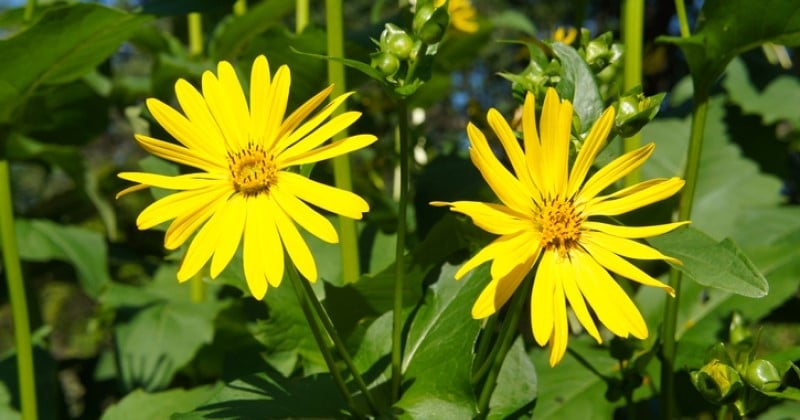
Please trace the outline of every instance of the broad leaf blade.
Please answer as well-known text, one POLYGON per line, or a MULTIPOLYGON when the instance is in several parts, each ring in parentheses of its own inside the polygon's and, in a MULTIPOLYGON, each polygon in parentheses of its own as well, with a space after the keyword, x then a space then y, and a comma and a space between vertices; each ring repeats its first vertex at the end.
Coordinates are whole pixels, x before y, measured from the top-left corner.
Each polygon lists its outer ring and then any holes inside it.
POLYGON ((504 361, 497 379, 497 385, 490 400, 489 419, 496 419, 517 418, 532 411, 532 407, 537 395, 538 382, 535 368, 525 351, 522 338, 518 338, 511 348, 504 361))
POLYGON ((557 86, 560 96, 571 100, 573 104, 575 113, 580 117, 582 131, 587 131, 603 111, 603 102, 593 73, 586 63, 584 59, 580 57, 574 48, 559 42, 552 42, 551 48, 562 63, 563 77, 557 86))
POLYGON ((213 385, 208 385, 187 390, 180 388, 171 389, 167 391, 155 393, 149 393, 139 389, 127 395, 121 400, 107 409, 103 414, 101 420, 124 420, 134 418, 146 419, 167 418, 172 414, 189 411, 200 405, 211 397, 217 387, 213 385))
POLYGON ((237 58, 254 39, 272 27, 280 23, 281 18, 293 10, 296 3, 290 0, 267 0, 259 3, 240 16, 231 16, 220 24, 212 37, 209 49, 211 58, 216 61, 221 60, 229 60, 237 58))

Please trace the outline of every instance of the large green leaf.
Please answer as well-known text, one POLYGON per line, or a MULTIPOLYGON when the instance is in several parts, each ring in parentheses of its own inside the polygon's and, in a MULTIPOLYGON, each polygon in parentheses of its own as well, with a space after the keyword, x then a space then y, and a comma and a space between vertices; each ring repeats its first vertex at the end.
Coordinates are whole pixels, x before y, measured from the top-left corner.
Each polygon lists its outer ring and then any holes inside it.
POLYGON ((87 73, 110 55, 145 22, 152 18, 136 15, 94 4, 78 3, 50 8, 29 28, 8 39, 0 40, 0 57, 15 57, 4 62, 0 69, 0 122, 7 121, 17 107, 25 101, 38 86, 71 81, 87 73))
POLYGON ((678 45, 685 54, 694 82, 696 90, 708 93, 711 86, 734 57, 765 42, 773 42, 778 44, 795 45, 800 44, 800 11, 795 0, 765 0, 755 3, 749 0, 705 0, 697 26, 691 37, 661 37, 660 39, 678 45))
POLYGON ((107 409, 103 414, 101 420, 124 420, 133 418, 146 419, 168 418, 172 414, 189 411, 197 407, 211 397, 217 388, 213 385, 208 385, 187 390, 178 388, 156 393, 149 393, 139 389, 127 395, 121 400, 107 409))
POLYGON ((490 400, 489 419, 496 419, 517 418, 532 411, 532 405, 536 398, 538 385, 535 368, 525 350, 522 338, 518 338, 514 343, 504 361, 497 379, 497 385, 490 400))
POLYGON ((405 411, 404 415, 413 418, 466 418, 474 416, 477 402, 471 385, 473 346, 480 328, 479 323, 470 316, 470 309, 478 295, 489 279, 488 265, 476 269, 468 277, 458 281, 453 280, 457 267, 445 264, 437 282, 430 287, 422 305, 417 312, 410 326, 406 339, 403 364, 404 368, 405 389, 401 398, 395 406, 405 411))
POLYGON ((60 225, 47 220, 37 220, 17 219, 15 225, 18 246, 21 259, 31 261, 40 261, 58 260, 72 264, 76 271, 77 276, 85 293, 96 298, 107 288, 110 282, 107 265, 107 254, 105 240, 101 234, 75 226, 60 225))
POLYGON ((163 299, 155 301, 137 311, 125 322, 118 325, 115 331, 115 339, 121 371, 119 375, 125 388, 129 390, 140 388, 149 391, 161 390, 170 383, 175 373, 190 361, 200 347, 211 342, 214 334, 214 321, 219 311, 227 305, 219 301, 192 302, 189 295, 188 284, 179 289, 175 287, 177 267, 170 265, 163 265, 154 277, 154 281, 146 286, 150 294, 163 296, 163 299))
POLYGON ((749 78, 746 66, 741 59, 734 59, 727 68, 723 85, 727 91, 730 100, 738 105, 745 114, 756 114, 761 116, 763 123, 767 125, 776 123, 785 120, 796 122, 800 121, 800 116, 793 107, 786 106, 786 104, 800 103, 800 81, 795 76, 783 75, 777 77, 770 81, 768 85, 761 90, 757 89, 749 78))
POLYGON ((219 24, 212 37, 209 48, 209 55, 214 61, 229 60, 239 57, 250 42, 270 28, 280 23, 281 19, 295 8, 295 2, 290 0, 266 0, 257 4, 241 16, 231 16, 219 24))
POLYGON ((649 240, 653 246, 666 254, 681 260, 682 264, 675 266, 688 278, 702 285, 750 297, 762 297, 767 294, 769 288, 767 281, 754 265, 732 240, 728 238, 720 242, 716 241, 699 231, 690 227, 686 227, 649 240))
POLYGON ((580 57, 574 48, 559 42, 555 42, 550 45, 556 55, 562 63, 563 77, 556 87, 562 98, 571 99, 575 113, 579 116, 581 123, 581 131, 588 132, 595 120, 599 117, 603 110, 603 101, 594 75, 584 59, 580 57))

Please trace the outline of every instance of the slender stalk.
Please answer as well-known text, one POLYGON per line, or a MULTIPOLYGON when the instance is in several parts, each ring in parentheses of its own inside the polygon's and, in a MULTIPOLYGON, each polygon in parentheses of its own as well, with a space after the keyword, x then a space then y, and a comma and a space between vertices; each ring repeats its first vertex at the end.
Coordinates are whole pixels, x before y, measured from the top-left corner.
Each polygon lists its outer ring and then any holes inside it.
POLYGON ((237 0, 234 4, 233 8, 233 12, 235 16, 240 16, 245 14, 247 10, 247 0, 237 0))
POLYGON ((675 0, 676 12, 679 22, 680 33, 682 37, 690 37, 690 31, 684 0, 675 0))
POLYGON ((296 31, 298 34, 302 32, 309 23, 309 0, 296 0, 296 31))
MULTIPOLYGON (((202 13, 193 12, 188 14, 187 18, 188 34, 188 45, 190 57, 201 57, 204 51, 204 38, 202 26, 202 13)), ((192 302, 199 303, 204 302, 206 298, 205 284, 202 275, 198 274, 193 277, 190 281, 190 294, 192 302)))
MULTIPOLYGON (((355 221, 340 215, 339 219, 343 283, 351 283, 357 281, 360 275, 359 260, 359 254, 355 221)), ((327 47, 329 56, 336 57, 344 57, 344 50, 343 11, 342 0, 326 0, 327 47)), ((335 186, 341 189, 352 191, 352 182, 349 155, 345 154, 333 159, 333 169, 335 186)), ((346 92, 345 79, 345 71, 343 63, 337 61, 329 60, 328 65, 329 82, 335 85, 331 96, 336 97, 346 92)), ((347 134, 343 130, 334 139, 342 138, 347 134)), ((345 111, 340 107, 334 114, 334 116, 345 111)))
MULTIPOLYGON (((296 294, 298 301, 307 320, 318 347, 333 378, 335 383, 342 394, 351 410, 355 410, 355 406, 353 398, 333 357, 329 344, 329 340, 321 330, 317 319, 314 314, 309 302, 311 299, 306 293, 302 284, 304 280, 300 279, 299 275, 293 265, 290 262, 287 266, 287 271, 296 294)), ((288 254, 285 261, 290 261, 288 254)))
POLYGON ((16 352, 21 411, 23 420, 37 420, 37 406, 35 380, 35 375, 30 327, 26 295, 17 246, 14 224, 10 178, 9 163, 5 160, 0 160, 0 240, 2 244, 4 269, 7 282, 13 318, 14 332, 16 344, 16 352))
MULTIPOLYGON (((642 85, 642 73, 644 6, 644 0, 623 0, 623 28, 622 35, 625 48, 625 54, 623 72, 623 93, 642 85)), ((637 133, 623 140, 623 152, 626 153, 639 148, 641 141, 641 134, 637 133)), ((624 186, 631 186, 639 182, 641 178, 641 169, 636 169, 624 178, 624 186)))
POLYGON ((405 99, 400 99, 398 109, 399 165, 400 169, 399 174, 400 184, 398 210, 398 221, 396 235, 395 281, 393 311, 392 352, 391 356, 392 374, 391 389, 393 399, 398 398, 402 379, 402 327, 403 297, 405 270, 406 224, 409 182, 409 145, 408 106, 405 99))
POLYGON ((323 326, 332 340, 338 352, 353 376, 358 387, 364 396, 373 414, 377 415, 378 411, 377 407, 367 386, 355 365, 343 341, 339 335, 329 315, 322 304, 319 301, 309 283, 305 281, 300 281, 317 315, 321 321, 323 326))
POLYGON ((27 0, 26 3, 23 17, 23 21, 26 22, 30 22, 34 14, 36 7, 37 1, 35 0, 27 0))
POLYGON ((481 335, 475 355, 473 366, 479 366, 479 368, 474 371, 472 380, 473 384, 478 382, 485 372, 484 371, 488 372, 488 360, 492 358, 491 354, 487 355, 490 349, 490 345, 493 341, 494 333, 496 327, 498 316, 494 315, 489 318, 484 328, 484 332, 481 335))
POLYGON ((516 291, 513 296, 507 313, 497 339, 496 345, 499 349, 494 356, 491 368, 488 373, 479 397, 478 404, 478 413, 477 418, 484 419, 487 417, 491 397, 497 384, 497 378, 503 363, 513 343, 513 339, 516 334, 521 314, 524 308, 524 304, 527 296, 530 296, 530 290, 532 285, 533 275, 528 275, 521 288, 516 291))

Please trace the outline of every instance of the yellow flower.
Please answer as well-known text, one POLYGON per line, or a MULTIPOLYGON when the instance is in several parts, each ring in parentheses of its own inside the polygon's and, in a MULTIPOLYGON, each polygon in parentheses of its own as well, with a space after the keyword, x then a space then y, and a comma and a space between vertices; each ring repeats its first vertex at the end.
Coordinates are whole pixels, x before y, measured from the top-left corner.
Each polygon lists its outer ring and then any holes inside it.
MULTIPOLYGON (((472 5, 470 0, 450 0, 448 4, 448 12, 452 26, 458 30, 467 33, 473 33, 478 31, 480 25, 476 22, 477 13, 472 5)), ((434 0, 434 7, 438 8, 445 4, 445 0, 434 0)))
POLYGON ((186 252, 177 275, 180 282, 190 279, 211 259, 210 274, 213 279, 227 266, 242 241, 244 272, 251 294, 259 300, 265 296, 268 286, 278 287, 284 271, 284 249, 303 276, 312 281, 317 280, 317 268, 313 256, 295 224, 328 243, 338 242, 337 232, 329 221, 306 203, 334 213, 357 219, 369 210, 368 204, 356 194, 319 183, 288 170, 292 166, 316 162, 365 147, 377 139, 371 135, 356 135, 321 146, 329 139, 355 122, 361 115, 357 112, 346 112, 325 122, 350 94, 341 95, 308 119, 331 93, 332 85, 317 94, 284 119, 290 88, 290 70, 282 65, 272 78, 267 59, 261 55, 253 62, 249 92, 249 106, 233 66, 225 61, 219 62, 217 75, 207 70, 202 77, 202 94, 182 78, 175 85, 177 99, 183 113, 156 99, 148 99, 146 104, 153 116, 180 144, 176 144, 137 134, 136 139, 145 150, 162 158, 198 169, 198 172, 172 176, 138 172, 119 173, 120 178, 139 183, 119 193, 117 197, 133 191, 153 187, 180 191, 156 201, 143 210, 137 219, 138 229, 149 229, 172 219, 165 236, 165 248, 175 250, 196 233, 186 252))
POLYGON ((557 27, 552 36, 552 41, 560 42, 565 44, 570 45, 574 42, 577 37, 577 29, 569 26, 566 30, 564 27, 557 27))
POLYGON ((585 330, 600 343, 602 340, 589 309, 613 334, 623 337, 647 338, 648 329, 637 307, 609 273, 613 272, 642 284, 658 287, 674 296, 674 291, 621 257, 679 262, 642 243, 632 240, 666 233, 688 222, 636 227, 621 226, 597 221, 597 217, 612 217, 667 198, 679 191, 685 182, 677 178, 649 180, 610 194, 602 195, 602 191, 644 163, 652 153, 654 145, 650 144, 621 156, 586 179, 593 162, 605 143, 614 121, 614 108, 608 108, 592 127, 570 170, 569 163, 570 132, 573 114, 572 103, 561 100, 551 87, 546 94, 538 131, 535 119, 535 98, 528 92, 523 106, 522 127, 524 150, 520 146, 513 131, 497 110, 491 109, 487 114, 488 123, 500 140, 511 163, 514 174, 505 168, 493 154, 483 133, 471 123, 466 127, 471 145, 470 158, 503 204, 463 201, 430 204, 451 206, 451 210, 468 215, 478 227, 500 236, 464 264, 455 275, 456 279, 491 259, 491 280, 472 307, 472 317, 479 319, 492 315, 508 300, 531 270, 536 267, 531 303, 531 321, 534 339, 542 346, 551 345, 550 363, 552 367, 562 359, 568 342, 567 301, 585 330))

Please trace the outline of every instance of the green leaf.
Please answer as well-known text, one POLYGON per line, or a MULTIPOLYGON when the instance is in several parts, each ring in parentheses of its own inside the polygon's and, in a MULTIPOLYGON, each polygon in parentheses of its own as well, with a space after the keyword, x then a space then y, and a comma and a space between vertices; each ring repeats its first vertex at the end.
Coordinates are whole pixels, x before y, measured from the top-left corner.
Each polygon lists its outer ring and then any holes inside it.
MULTIPOLYGON (((328 60, 341 63, 349 67, 359 71, 365 75, 379 82, 383 82, 385 78, 383 74, 369 64, 356 60, 339 57, 335 57, 319 54, 309 53, 292 49, 296 53, 307 56, 316 58, 322 60, 328 60)), ((420 85, 415 85, 409 86, 405 89, 410 89, 418 87, 420 85)))
POLYGON ((711 287, 750 297, 761 297, 767 295, 769 288, 767 281, 755 266, 731 239, 727 238, 719 243, 696 229, 689 227, 685 227, 661 236, 649 239, 650 244, 665 254, 677 258, 682 261, 683 265, 675 265, 686 277, 704 286, 711 287))
POLYGON ((488 419, 496 419, 517 418, 532 411, 538 387, 536 370, 525 351, 521 336, 514 343, 504 361, 497 379, 497 385, 490 400, 488 419))
POLYGON ((681 48, 685 55, 694 81, 696 91, 709 92, 711 86, 722 73, 730 61, 738 55, 765 42, 770 42, 792 46, 800 44, 800 14, 795 0, 764 0, 756 4, 749 0, 705 0, 696 30, 690 37, 660 37, 659 40, 675 44, 681 48))
POLYGON ((140 13, 162 16, 169 16, 184 15, 193 12, 218 12, 231 11, 235 0, 196 0, 189 2, 182 0, 145 0, 141 2, 140 13))
POLYGON ((149 393, 139 389, 127 395, 117 403, 111 406, 103 413, 102 420, 124 420, 134 418, 145 419, 168 418, 173 414, 192 410, 210 398, 220 386, 208 385, 186 390, 178 388, 156 393, 149 393))
POLYGON ((38 220, 16 219, 15 224, 16 236, 21 259, 40 262, 52 260, 63 261, 73 265, 84 292, 90 296, 95 298, 108 287, 110 281, 107 265, 107 254, 105 240, 101 234, 80 227, 61 225, 45 220, 38 220))
POLYGON ((480 292, 489 280, 488 265, 476 269, 467 277, 459 281, 453 279, 457 266, 444 265, 438 281, 429 288, 422 305, 416 314, 410 326, 406 341, 403 364, 406 390, 395 406, 404 410, 404 416, 412 418, 469 418, 475 415, 477 402, 471 385, 473 346, 480 328, 479 322, 471 318, 470 309, 480 292))
POLYGON ((184 285, 179 293, 168 294, 169 284, 177 284, 176 276, 177 266, 164 265, 157 272, 153 283, 149 284, 150 293, 158 294, 163 293, 165 298, 135 312, 130 319, 116 327, 115 336, 121 370, 119 375, 125 388, 129 390, 142 387, 146 392, 162 389, 170 383, 176 372, 193 359, 195 354, 200 347, 211 342, 214 332, 214 321, 219 311, 225 307, 226 303, 211 301, 196 303, 189 300, 188 286, 184 285))
POLYGON ((510 9, 506 9, 492 15, 491 21, 494 27, 516 30, 530 36, 536 36, 536 27, 528 15, 518 10, 510 9))
POLYGON ((800 117, 793 107, 787 107, 786 103, 800 103, 800 82, 795 76, 782 75, 775 78, 762 90, 758 90, 751 82, 744 62, 740 59, 734 59, 727 68, 723 85, 728 93, 729 99, 740 107, 745 114, 755 114, 761 116, 763 124, 770 125, 785 120, 796 122, 800 121, 800 117))
POLYGON ((0 40, 0 57, 32 57, 26 60, 8 60, 0 68, 0 122, 8 121, 15 109, 27 100, 36 88, 42 85, 68 82, 86 74, 110 55, 144 23, 150 21, 150 17, 136 15, 94 4, 79 3, 49 8, 32 26, 8 39, 0 40), (36 51, 36 55, 30 56, 30 51, 36 51))
POLYGON ((294 9, 296 2, 289 0, 267 0, 258 3, 244 14, 239 16, 231 16, 222 21, 217 27, 210 41, 209 54, 213 61, 231 60, 239 57, 247 46, 255 38, 274 26, 280 24, 282 18, 294 9))
POLYGON ((575 112, 580 118, 582 132, 588 132, 595 120, 599 117, 603 110, 603 101, 593 73, 586 63, 584 59, 580 57, 574 48, 559 42, 553 42, 550 46, 555 54, 562 63, 563 74, 561 80, 556 87, 561 98, 571 99, 575 112))

